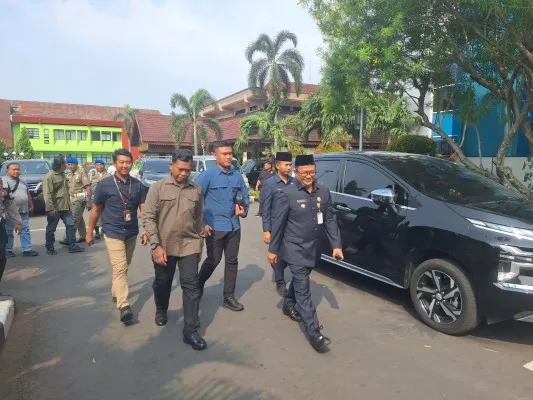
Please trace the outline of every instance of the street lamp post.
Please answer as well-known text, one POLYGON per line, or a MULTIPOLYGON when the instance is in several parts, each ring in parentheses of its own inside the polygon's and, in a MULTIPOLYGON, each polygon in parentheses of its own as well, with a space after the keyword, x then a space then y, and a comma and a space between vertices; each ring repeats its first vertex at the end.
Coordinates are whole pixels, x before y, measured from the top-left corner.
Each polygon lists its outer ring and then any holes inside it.
POLYGON ((23 159, 24 157, 24 152, 20 152, 17 157, 17 154, 14 150, 11 154, 11 157, 9 157, 9 153, 5 152, 3 153, 4 157, 8 160, 10 159, 12 160, 23 159))

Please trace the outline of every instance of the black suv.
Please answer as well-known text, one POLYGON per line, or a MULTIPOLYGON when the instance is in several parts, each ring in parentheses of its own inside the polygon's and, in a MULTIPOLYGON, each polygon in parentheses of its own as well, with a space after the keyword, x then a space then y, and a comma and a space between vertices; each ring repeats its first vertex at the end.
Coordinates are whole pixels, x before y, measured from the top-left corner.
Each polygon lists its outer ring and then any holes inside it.
POLYGON ((265 161, 263 160, 258 160, 250 159, 245 162, 241 168, 241 173, 247 177, 249 188, 255 188, 259 175, 263 168, 265 161))
POLYGON ((169 176, 170 172, 169 163, 170 157, 166 158, 144 158, 139 161, 139 168, 138 177, 147 192, 151 185, 159 180, 169 176))
POLYGON ((18 160, 14 161, 10 160, 4 162, 0 170, 0 176, 6 176, 8 164, 16 163, 20 165, 21 171, 20 179, 25 182, 32 198, 36 212, 44 212, 44 202, 42 188, 43 177, 51 170, 51 165, 48 160, 40 159, 31 159, 27 160, 18 160))
POLYGON ((485 318, 489 323, 507 319, 530 320, 533 313, 533 205, 521 196, 488 178, 449 161, 433 157, 385 152, 353 153, 348 152, 316 156, 317 180, 332 191, 331 209, 337 216, 342 238, 345 261, 333 260, 326 239, 321 242, 321 259, 400 288, 409 290, 415 309, 425 323, 435 329, 448 334, 462 334, 474 329, 485 318))

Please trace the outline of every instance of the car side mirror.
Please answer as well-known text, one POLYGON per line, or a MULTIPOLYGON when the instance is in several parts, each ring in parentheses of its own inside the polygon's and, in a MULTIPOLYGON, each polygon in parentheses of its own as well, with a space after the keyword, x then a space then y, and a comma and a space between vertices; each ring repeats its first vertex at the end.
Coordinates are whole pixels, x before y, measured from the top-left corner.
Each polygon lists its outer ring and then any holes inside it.
POLYGON ((371 192, 371 198, 374 203, 380 206, 394 206, 395 204, 396 196, 393 191, 393 190, 389 188, 383 189, 378 189, 371 192))

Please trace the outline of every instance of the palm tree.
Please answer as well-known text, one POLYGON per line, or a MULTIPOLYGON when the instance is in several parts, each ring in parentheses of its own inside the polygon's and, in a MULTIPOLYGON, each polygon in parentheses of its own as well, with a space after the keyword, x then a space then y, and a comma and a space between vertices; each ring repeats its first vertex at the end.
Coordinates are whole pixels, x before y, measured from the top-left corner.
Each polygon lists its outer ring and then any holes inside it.
POLYGON ((198 153, 198 136, 206 142, 206 148, 209 144, 210 140, 209 130, 213 132, 219 141, 222 139, 222 130, 217 120, 200 116, 201 111, 210 105, 216 105, 216 99, 205 89, 198 89, 188 100, 184 95, 176 93, 171 96, 171 109, 177 108, 183 112, 179 115, 173 111, 171 112, 172 119, 169 125, 170 131, 176 141, 178 148, 183 140, 188 129, 192 126, 193 146, 193 151, 196 156, 198 153))
POLYGON ((270 80, 271 88, 273 96, 276 101, 280 100, 282 96, 287 97, 290 85, 289 73, 293 78, 297 95, 300 94, 302 79, 302 73, 304 66, 304 61, 302 56, 297 49, 297 39, 296 35, 286 30, 279 32, 273 41, 267 34, 262 34, 253 42, 248 46, 245 52, 246 57, 251 66, 248 76, 248 82, 249 88, 256 92, 262 92, 267 81, 270 80), (291 41, 295 48, 289 48, 281 52, 283 44, 287 41, 291 41), (263 53, 263 57, 255 59, 253 57, 256 52, 263 53))
POLYGON ((240 153, 243 152, 250 138, 256 136, 263 140, 270 142, 272 145, 268 151, 272 155, 286 147, 292 154, 303 154, 305 151, 299 138, 302 132, 302 124, 300 119, 295 115, 290 115, 280 119, 277 118, 279 104, 272 100, 265 111, 252 114, 242 119, 240 123, 240 133, 235 143, 235 150, 240 153))
POLYGON ((131 107, 128 103, 124 106, 124 110, 114 115, 113 120, 116 121, 122 121, 124 125, 128 139, 128 147, 131 152, 131 142, 133 137, 134 123, 136 114, 139 110, 131 107))

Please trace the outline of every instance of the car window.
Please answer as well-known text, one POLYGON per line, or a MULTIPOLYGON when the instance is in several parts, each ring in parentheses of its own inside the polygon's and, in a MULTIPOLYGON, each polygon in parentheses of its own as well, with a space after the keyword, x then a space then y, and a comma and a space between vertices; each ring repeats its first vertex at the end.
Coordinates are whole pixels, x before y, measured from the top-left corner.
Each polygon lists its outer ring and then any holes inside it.
POLYGON ((343 193, 365 198, 370 198, 372 190, 389 188, 394 190, 397 196, 396 201, 397 204, 406 205, 406 197, 404 189, 393 181, 392 179, 374 167, 370 165, 358 162, 348 161, 345 168, 343 193))
POLYGON ((332 191, 337 191, 337 184, 338 170, 340 163, 336 160, 318 160, 315 162, 316 166, 316 179, 320 184, 325 186, 332 191))
POLYGON ((465 205, 487 202, 493 202, 513 200, 524 200, 523 196, 480 174, 467 168, 449 161, 431 158, 396 157, 392 159, 381 160, 382 164, 424 194, 437 199, 465 205))
MULTIPOLYGON (((20 165, 21 175, 32 174, 41 174, 43 175, 50 171, 50 167, 48 163, 44 161, 42 162, 26 162, 19 160, 15 162, 20 165)), ((8 166, 14 162, 6 161, 2 166, 2 174, 5 175, 8 166)))
POLYGON ((143 167, 143 172, 146 174, 158 174, 169 173, 169 161, 164 159, 160 159, 162 160, 153 160, 145 161, 143 167))

